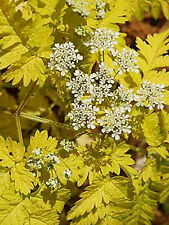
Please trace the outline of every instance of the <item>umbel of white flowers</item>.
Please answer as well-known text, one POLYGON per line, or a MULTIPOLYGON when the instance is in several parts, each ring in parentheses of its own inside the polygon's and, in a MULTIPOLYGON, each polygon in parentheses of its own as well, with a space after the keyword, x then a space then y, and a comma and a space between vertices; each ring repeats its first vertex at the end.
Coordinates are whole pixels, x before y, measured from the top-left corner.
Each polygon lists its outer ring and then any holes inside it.
POLYGON ((163 84, 158 84, 152 83, 149 81, 143 81, 143 83, 141 87, 137 92, 134 99, 137 103, 135 104, 138 106, 143 106, 147 107, 151 110, 155 108, 157 105, 157 109, 163 109, 164 107, 164 96, 163 94, 165 90, 165 85, 163 84))
POLYGON ((125 48, 123 48, 123 51, 118 53, 117 53, 114 64, 118 66, 118 74, 122 75, 123 73, 132 71, 138 73, 139 71, 139 66, 135 63, 137 63, 137 59, 136 58, 138 55, 136 51, 132 49, 129 50, 125 48))
POLYGON ((67 42, 63 44, 56 43, 53 48, 54 52, 51 54, 50 61, 48 65, 48 66, 51 70, 55 70, 60 71, 62 76, 65 76, 69 71, 70 70, 75 68, 76 64, 77 63, 83 59, 83 58, 84 57, 79 54, 77 49, 75 49, 75 45, 71 42, 67 42))
POLYGON ((110 109, 106 109, 105 111, 105 115, 98 120, 98 122, 102 127, 102 133, 111 133, 111 136, 116 139, 114 140, 119 140, 122 133, 126 133, 130 134, 131 132, 131 127, 129 124, 129 114, 127 114, 125 108, 112 105, 112 108, 110 109))
POLYGON ((67 5, 72 7, 73 11, 78 13, 83 17, 88 17, 90 13, 87 8, 89 4, 87 1, 83 0, 66 0, 67 5))
MULTIPOLYGON (((52 170, 54 168, 54 164, 60 164, 60 160, 58 156, 54 153, 52 152, 45 155, 43 153, 42 149, 39 147, 38 147, 33 150, 32 151, 32 155, 27 161, 27 165, 29 166, 30 170, 35 177, 37 176, 37 172, 41 170, 43 166, 48 171, 52 170)), ((59 182, 57 178, 50 177, 46 182, 46 186, 52 189, 55 189, 57 186, 59 182)), ((61 144, 68 152, 68 148, 70 151, 70 148, 74 148, 74 143, 69 141, 63 140, 61 143, 61 144)), ((68 180, 71 176, 72 172, 70 169, 65 169, 63 172, 63 177, 67 178, 68 180)))
POLYGON ((97 18, 101 19, 105 17, 105 13, 106 13, 105 9, 106 3, 105 2, 101 0, 97 0, 96 5, 97 18))
POLYGON ((93 106, 90 102, 86 101, 82 101, 82 102, 77 101, 73 103, 72 102, 73 109, 68 115, 72 121, 72 124, 75 130, 77 130, 84 127, 85 126, 87 126, 87 128, 95 129, 96 127, 95 122, 96 118, 96 114, 99 110, 99 108, 95 106, 93 106))
MULTIPOLYGON (((148 81, 144 81, 140 89, 135 94, 132 89, 126 89, 123 85, 118 86, 113 75, 117 70, 117 74, 122 75, 131 72, 139 73, 139 67, 137 64, 138 53, 134 50, 129 48, 124 48, 119 52, 116 47, 120 35, 119 32, 104 28, 99 28, 92 32, 89 39, 83 43, 84 45, 89 48, 92 54, 99 51, 103 52, 103 51, 108 50, 114 61, 113 65, 114 69, 106 67, 105 63, 101 62, 99 65, 98 71, 89 75, 76 68, 76 64, 83 58, 78 52, 73 43, 69 42, 64 44, 57 44, 54 54, 60 51, 62 52, 62 58, 51 56, 50 65, 51 69, 56 69, 61 72, 61 75, 65 75, 69 69, 75 69, 71 71, 73 75, 66 84, 67 87, 71 92, 73 96, 72 110, 68 114, 74 128, 76 130, 86 127, 90 129, 95 129, 97 125, 101 127, 101 132, 110 134, 115 140, 119 140, 121 134, 131 134, 130 116, 130 112, 134 104, 138 107, 143 106, 153 109, 156 107, 161 110, 164 106, 164 97, 163 93, 166 87, 162 84, 154 84, 148 81), (70 46, 68 53, 66 53, 67 49, 67 45, 70 46)), ((100 2, 98 8, 105 6, 100 2)))
POLYGON ((75 147, 75 145, 73 141, 65 140, 65 139, 61 141, 60 144, 60 145, 63 149, 64 150, 67 152, 73 151, 73 150, 75 147))
POLYGON ((115 32, 110 29, 108 30, 105 28, 99 28, 97 29, 91 33, 91 36, 89 40, 84 43, 84 45, 90 48, 92 54, 93 53, 100 51, 98 50, 103 51, 107 49, 110 51, 113 56, 115 56, 117 53, 114 48, 114 47, 117 43, 117 40, 120 34, 118 33, 120 32, 115 32))
POLYGON ((55 189, 57 187, 58 183, 58 179, 56 178, 49 178, 46 182, 46 186, 52 189, 55 189))
MULTIPOLYGON (((43 156, 43 152, 41 148, 40 147, 36 148, 32 151, 32 155, 34 155, 27 160, 27 164, 33 172, 34 171, 42 169, 42 166, 46 164, 47 164, 48 166, 50 161, 50 165, 59 164, 60 162, 59 157, 57 156, 52 152, 48 154, 44 155, 43 156)), ((54 166, 50 167, 53 168, 53 167, 54 166)), ((48 169, 50 169, 49 167, 48 169)))
POLYGON ((75 73, 75 78, 73 78, 66 84, 71 91, 74 96, 74 103, 72 103, 73 109, 68 115, 72 121, 72 124, 75 130, 77 130, 86 126, 91 129, 95 129, 98 122, 102 127, 101 131, 104 133, 111 133, 111 136, 115 138, 116 140, 120 138, 119 134, 126 133, 124 132, 130 133, 132 127, 128 124, 129 122, 129 116, 126 112, 131 110, 132 104, 130 103, 134 100, 134 95, 132 90, 125 89, 123 86, 120 86, 113 92, 112 87, 115 82, 111 76, 112 72, 112 69, 108 69, 103 62, 100 63, 98 72, 90 74, 90 76, 81 72, 75 73), (112 107, 104 111, 104 115, 99 119, 97 119, 99 110, 98 104, 101 105, 108 97, 111 102, 113 102, 112 107), (117 118, 113 121, 111 117, 117 118), (111 125, 109 121, 109 120, 111 120, 111 125))

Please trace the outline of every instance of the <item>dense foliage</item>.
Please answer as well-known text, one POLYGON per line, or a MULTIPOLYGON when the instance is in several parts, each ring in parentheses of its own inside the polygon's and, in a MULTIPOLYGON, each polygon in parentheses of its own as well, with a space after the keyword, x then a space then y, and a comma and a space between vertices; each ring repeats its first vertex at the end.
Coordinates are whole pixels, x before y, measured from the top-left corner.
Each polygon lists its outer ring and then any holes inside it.
POLYGON ((160 34, 148 35, 146 42, 137 37, 135 50, 125 44, 125 34, 120 32, 119 25, 131 20, 133 16, 140 20, 144 18, 145 13, 149 11, 156 20, 162 11, 165 17, 169 20, 169 13, 168 0, 92 0, 0 0, 0 7, 0 151, 0 225, 54 225, 58 224, 97 225, 145 225, 152 224, 155 209, 158 203, 165 202, 169 196, 169 73, 167 69, 169 65, 169 29, 160 34))

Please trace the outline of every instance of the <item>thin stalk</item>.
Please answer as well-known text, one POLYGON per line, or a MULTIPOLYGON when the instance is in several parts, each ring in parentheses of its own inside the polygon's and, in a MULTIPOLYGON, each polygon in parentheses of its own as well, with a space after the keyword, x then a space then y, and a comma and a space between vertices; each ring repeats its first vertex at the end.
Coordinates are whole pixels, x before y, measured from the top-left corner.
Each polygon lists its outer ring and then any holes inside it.
POLYGON ((21 126, 20 119, 19 115, 15 114, 16 123, 18 135, 19 141, 23 147, 23 139, 21 126))
POLYGON ((73 128, 71 126, 61 123, 48 119, 33 115, 30 115, 26 113, 22 112, 20 113, 20 117, 31 120, 37 122, 48 124, 58 127, 66 129, 69 129, 73 130, 73 128))
POLYGON ((103 50, 103 62, 105 62, 105 52, 103 50))
POLYGON ((35 82, 32 87, 31 89, 30 87, 30 90, 27 95, 25 99, 23 101, 19 106, 16 112, 18 114, 20 114, 21 110, 22 111, 29 99, 29 98, 33 92, 35 88, 37 82, 35 82))
POLYGON ((59 128, 69 130, 75 132, 75 136, 71 139, 75 139, 88 132, 84 131, 81 131, 80 133, 76 131, 70 126, 66 124, 60 123, 59 122, 48 119, 33 115, 30 115, 26 113, 22 112, 19 113, 19 115, 15 112, 17 111, 6 107, 4 107, 0 106, 0 112, 2 112, 6 114, 15 116, 16 120, 18 133, 19 139, 22 143, 22 135, 20 122, 20 118, 24 118, 29 120, 41 123, 48 124, 52 126, 59 127, 59 128))

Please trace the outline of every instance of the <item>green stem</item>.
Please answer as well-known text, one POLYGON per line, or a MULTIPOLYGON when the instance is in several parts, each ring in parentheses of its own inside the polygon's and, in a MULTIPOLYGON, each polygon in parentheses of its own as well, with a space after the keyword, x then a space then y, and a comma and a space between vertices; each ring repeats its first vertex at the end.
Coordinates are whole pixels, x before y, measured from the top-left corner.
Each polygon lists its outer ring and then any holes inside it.
POLYGON ((22 112, 21 111, 20 116, 23 118, 28 119, 33 121, 42 123, 49 124, 53 126, 59 127, 61 128, 74 130, 73 129, 71 126, 61 123, 48 119, 33 115, 30 115, 26 113, 22 112))
POLYGON ((103 50, 103 62, 105 62, 105 52, 103 50))
POLYGON ((22 111, 29 99, 29 98, 33 92, 35 88, 37 82, 35 82, 32 87, 31 89, 30 87, 30 90, 27 95, 25 99, 23 101, 19 106, 16 112, 18 114, 20 114, 21 110, 22 111))
POLYGON ((23 139, 21 126, 20 119, 19 115, 15 114, 17 128, 19 141, 23 147, 23 139))
POLYGON ((2 112, 9 115, 14 115, 16 118, 17 127, 18 131, 19 140, 22 141, 22 135, 20 123, 20 117, 33 121, 40 123, 48 124, 52 126, 59 127, 59 128, 69 130, 75 132, 75 136, 71 139, 75 139, 88 132, 84 131, 79 132, 81 133, 75 131, 72 127, 66 124, 65 124, 55 121, 48 119, 33 115, 30 115, 26 113, 22 112, 19 113, 19 116, 16 112, 16 110, 11 109, 7 107, 4 107, 0 106, 0 112, 2 112))

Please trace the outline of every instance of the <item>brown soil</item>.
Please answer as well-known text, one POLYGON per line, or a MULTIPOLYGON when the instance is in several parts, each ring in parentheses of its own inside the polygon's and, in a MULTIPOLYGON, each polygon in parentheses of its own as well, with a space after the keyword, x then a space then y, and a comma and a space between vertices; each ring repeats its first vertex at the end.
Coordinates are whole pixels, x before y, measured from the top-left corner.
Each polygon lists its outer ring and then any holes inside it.
POLYGON ((135 43, 136 37, 140 37, 141 39, 145 40, 148 34, 152 34, 166 30, 168 27, 169 29, 169 21, 165 21, 167 20, 162 16, 157 20, 155 20, 148 14, 147 14, 144 20, 140 22, 134 18, 133 18, 131 22, 127 22, 126 24, 120 25, 121 32, 126 33, 127 33, 126 42, 128 46, 134 47, 135 43))

